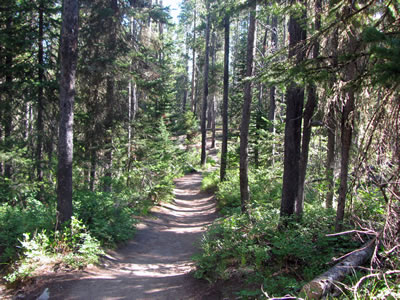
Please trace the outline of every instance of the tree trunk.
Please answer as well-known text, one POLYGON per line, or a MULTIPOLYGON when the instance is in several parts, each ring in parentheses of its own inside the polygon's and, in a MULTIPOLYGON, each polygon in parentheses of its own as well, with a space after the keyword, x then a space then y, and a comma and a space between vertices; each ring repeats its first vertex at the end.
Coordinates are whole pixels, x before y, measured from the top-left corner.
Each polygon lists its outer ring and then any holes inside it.
MULTIPOLYGON (((284 150, 284 168, 282 194, 281 209, 280 213, 281 217, 290 216, 294 213, 295 201, 298 192, 299 176, 300 144, 301 140, 301 130, 302 116, 304 97, 304 88, 293 82, 288 87, 286 98, 287 103, 285 127, 284 150)), ((306 32, 297 16, 291 15, 289 22, 289 58, 296 57, 296 63, 301 63, 304 58, 304 52, 302 42, 306 37, 306 32)), ((304 13, 303 18, 305 19, 304 13)))
POLYGON ((334 174, 335 150, 336 139, 335 108, 334 103, 331 103, 329 109, 327 119, 327 150, 326 171, 327 183, 326 208, 330 209, 333 207, 334 185, 335 185, 334 174))
POLYGON ((91 162, 90 167, 90 174, 89 187, 90 191, 94 192, 95 188, 96 177, 97 159, 97 152, 96 150, 97 146, 93 144, 91 146, 92 148, 90 152, 90 158, 91 162))
MULTIPOLYGON (((352 137, 354 122, 355 98, 355 92, 354 88, 350 83, 345 92, 344 90, 345 96, 341 120, 341 160, 340 181, 335 229, 337 231, 341 231, 343 227, 347 189, 348 171, 350 160, 350 152, 352 141, 352 137)), ((355 35, 356 30, 353 25, 349 30, 348 39, 345 48, 346 53, 356 53, 357 47, 357 39, 355 35)), ((350 82, 355 79, 357 72, 357 65, 355 60, 346 65, 342 77, 345 82, 350 82)), ((344 14, 349 15, 353 9, 351 5, 344 8, 344 14)))
POLYGON ((194 3, 193 22, 193 40, 192 59, 192 74, 191 93, 191 108, 193 113, 196 114, 196 106, 195 102, 196 88, 196 51, 195 47, 196 37, 196 21, 197 15, 196 6, 196 2, 194 3))
MULTIPOLYGON (((316 87, 314 83, 310 83, 307 90, 308 97, 304 112, 303 121, 303 133, 299 166, 299 180, 298 191, 296 201, 296 213, 299 217, 303 214, 304 206, 304 191, 307 168, 308 163, 309 145, 311 139, 312 127, 312 119, 315 109, 317 105, 317 100, 316 87)), ((319 31, 321 27, 321 0, 315 0, 315 11, 316 15, 315 24, 315 30, 319 31)), ((319 42, 317 39, 313 44, 313 58, 316 59, 319 54, 319 42)))
MULTIPOLYGON (((13 76, 12 72, 13 66, 13 51, 7 47, 5 62, 5 64, 7 67, 5 82, 6 97, 4 103, 4 111, 3 122, 5 145, 8 150, 12 147, 11 137, 12 131, 12 104, 11 106, 13 95, 12 90, 13 80, 13 76)), ((4 168, 4 178, 11 178, 12 175, 11 164, 5 161, 4 168)), ((11 15, 6 20, 6 30, 12 39, 13 24, 11 15)))
POLYGON ((244 98, 242 116, 240 138, 240 182, 241 204, 241 209, 242 213, 246 212, 246 205, 249 203, 250 197, 248 181, 248 138, 251 109, 252 91, 252 86, 250 78, 253 76, 255 44, 256 42, 255 36, 256 28, 256 1, 252 0, 248 1, 250 12, 250 16, 248 32, 247 47, 246 74, 247 79, 244 85, 244 98))
POLYGON ((212 133, 211 140, 211 144, 210 148, 214 149, 216 145, 216 111, 215 107, 216 99, 215 92, 212 99, 212 122, 211 127, 212 133))
MULTIPOLYGON (((210 148, 215 148, 216 136, 216 128, 215 124, 216 112, 215 106, 216 98, 216 84, 214 83, 213 87, 212 88, 212 94, 210 106, 209 111, 211 112, 210 119, 210 125, 212 133, 211 140, 211 144, 210 148)), ((211 54, 212 60, 212 77, 214 81, 215 82, 216 74, 215 70, 216 54, 216 33, 214 32, 213 31, 211 44, 212 44, 211 54)))
MULTIPOLYGON (((329 106, 327 118, 327 156, 326 167, 327 187, 326 204, 326 208, 333 208, 333 202, 335 183, 334 169, 335 159, 336 133, 335 106, 334 100, 332 101, 329 106)), ((331 56, 333 57, 332 64, 332 68, 336 69, 338 65, 338 48, 339 36, 338 29, 335 30, 331 38, 331 56)), ((330 86, 333 87, 337 79, 335 75, 332 75, 330 86)), ((333 1, 330 6, 335 5, 333 1)))
POLYGON ((369 260, 373 253, 375 246, 375 239, 368 243, 362 248, 357 250, 342 261, 324 273, 305 285, 302 289, 300 293, 300 297, 307 299, 321 299, 322 297, 326 297, 333 287, 335 287, 336 283, 341 281, 349 274, 355 272, 356 268, 364 264, 369 260))
MULTIPOLYGON (((259 87, 258 96, 257 110, 256 121, 255 147, 254 152, 255 167, 258 168, 259 166, 259 132, 261 128, 262 115, 263 109, 263 102, 264 90, 264 86, 262 82, 260 82, 258 86, 259 87)), ((261 54, 261 59, 264 59, 266 50, 267 39, 268 33, 268 27, 265 31, 262 45, 261 54)), ((269 25, 269 19, 268 17, 267 26, 269 25)))
POLYGON ((186 32, 186 46, 185 65, 185 73, 184 88, 184 92, 182 102, 182 113, 185 114, 186 110, 188 94, 188 90, 189 64, 188 60, 189 56, 188 37, 188 32, 186 32))
POLYGON ((207 19, 205 37, 205 55, 204 72, 204 76, 203 81, 204 79, 203 96, 203 105, 201 123, 201 132, 202 136, 201 153, 201 165, 204 166, 206 162, 206 126, 207 112, 208 90, 208 86, 209 64, 209 54, 210 48, 209 50, 210 30, 210 5, 209 0, 206 0, 207 19))
POLYGON ((344 108, 343 108, 341 124, 341 159, 340 182, 338 200, 335 228, 337 232, 341 231, 343 227, 344 214, 345 210, 345 206, 347 191, 348 170, 350 159, 350 152, 352 136, 354 121, 355 97, 353 87, 346 94, 346 100, 344 108))
MULTIPOLYGON (((268 119, 270 122, 269 132, 273 135, 275 134, 275 124, 276 104, 276 88, 275 86, 271 86, 270 91, 270 97, 268 115, 268 119)), ((271 36, 271 45, 272 53, 275 53, 278 45, 278 20, 277 16, 273 13, 271 24, 272 29, 271 36)), ((275 159, 275 144, 273 141, 272 146, 272 164, 274 164, 275 159)))
POLYGON ((223 91, 223 101, 222 116, 223 126, 222 139, 221 154, 220 177, 220 181, 224 181, 226 173, 227 163, 227 157, 228 135, 228 122, 229 90, 229 53, 230 31, 230 27, 229 16, 227 13, 224 19, 224 68, 223 91))
MULTIPOLYGON (((112 180, 113 172, 112 174, 113 160, 113 128, 114 118, 115 77, 114 66, 110 62, 108 73, 106 85, 106 107, 107 113, 105 121, 105 175, 104 173, 105 180, 103 190, 106 192, 112 192, 112 180)), ((110 6, 113 11, 113 15, 109 17, 109 33, 107 49, 108 49, 108 55, 110 55, 110 61, 115 61, 115 51, 117 28, 116 20, 118 11, 118 4, 117 0, 110 0, 110 6)))
POLYGON ((114 89, 115 85, 113 76, 111 75, 107 78, 106 99, 106 104, 107 114, 105 122, 105 172, 104 176, 105 178, 104 186, 103 190, 106 192, 112 192, 112 186, 111 182, 112 176, 113 152, 113 138, 112 134, 113 130, 113 115, 114 93, 114 89))
POLYGON ((57 185, 57 223, 60 225, 70 220, 72 213, 72 172, 73 150, 73 111, 75 91, 75 78, 77 62, 78 44, 78 21, 79 9, 78 0, 64 0, 63 7, 60 53, 61 59, 60 63, 61 67, 60 86, 60 119, 59 132, 57 185))
POLYGON ((39 183, 43 180, 42 159, 43 137, 44 132, 43 127, 43 88, 44 72, 43 57, 44 53, 43 48, 43 18, 44 10, 43 1, 40 1, 39 12, 39 25, 38 58, 38 84, 39 82, 38 91, 37 116, 37 136, 36 161, 37 179, 39 183))

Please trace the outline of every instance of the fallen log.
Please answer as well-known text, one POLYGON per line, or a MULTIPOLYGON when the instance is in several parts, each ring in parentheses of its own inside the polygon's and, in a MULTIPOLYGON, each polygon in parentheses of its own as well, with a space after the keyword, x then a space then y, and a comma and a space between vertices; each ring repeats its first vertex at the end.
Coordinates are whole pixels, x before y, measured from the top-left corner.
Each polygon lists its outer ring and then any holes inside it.
POLYGON ((320 299, 328 294, 334 286, 335 282, 339 282, 341 281, 356 268, 362 265, 368 261, 371 257, 374 251, 375 247, 375 243, 376 239, 373 239, 361 248, 353 252, 349 255, 343 260, 321 275, 317 277, 310 282, 305 285, 300 292, 300 297, 306 299, 320 299))

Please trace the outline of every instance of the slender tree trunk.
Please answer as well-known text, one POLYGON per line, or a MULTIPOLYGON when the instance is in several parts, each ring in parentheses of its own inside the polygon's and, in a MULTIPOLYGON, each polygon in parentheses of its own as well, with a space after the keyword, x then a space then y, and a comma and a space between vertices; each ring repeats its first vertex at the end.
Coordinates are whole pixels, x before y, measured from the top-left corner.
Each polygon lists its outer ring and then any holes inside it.
POLYGON ((329 209, 333 207, 334 185, 335 180, 334 179, 334 169, 335 155, 336 133, 335 110, 334 103, 331 103, 328 113, 327 119, 327 151, 326 170, 326 174, 328 185, 327 184, 326 207, 329 209))
MULTIPOLYGON (((13 78, 12 74, 13 62, 13 54, 12 49, 7 48, 5 61, 7 68, 5 79, 6 98, 4 102, 4 111, 3 122, 5 144, 7 149, 10 149, 12 145, 11 139, 12 131, 12 106, 11 104, 13 96, 12 92, 13 78)), ((9 34, 11 39, 12 39, 13 24, 11 15, 6 20, 6 30, 9 34)), ((4 165, 4 178, 11 178, 12 174, 11 164, 7 162, 4 165)))
POLYGON ((77 62, 78 44, 78 23, 79 7, 78 0, 64 0, 63 9, 63 20, 62 24, 60 53, 61 59, 60 96, 60 121, 59 132, 57 186, 57 210, 58 224, 62 224, 70 220, 72 213, 72 173, 73 151, 73 118, 74 114, 73 110, 75 91, 75 78, 77 62))
MULTIPOLYGON (((132 101, 133 95, 133 79, 131 78, 129 79, 128 88, 128 122, 127 126, 128 132, 128 143, 127 147, 128 161, 128 173, 129 175, 129 170, 131 155, 131 150, 132 128, 132 109, 133 99, 132 101)), ((133 16, 131 16, 130 21, 130 27, 129 25, 130 31, 130 43, 133 48, 134 36, 134 21, 135 23, 133 16)), ((130 64, 129 69, 129 70, 131 74, 133 67, 133 59, 130 64)))
MULTIPOLYGON (((112 192, 112 180, 113 172, 112 174, 113 160, 113 135, 114 111, 115 83, 115 77, 114 66, 110 65, 109 68, 106 85, 106 104, 107 114, 105 122, 105 173, 104 192, 112 192)), ((110 0, 110 6, 113 11, 113 16, 109 16, 110 30, 108 44, 107 46, 111 60, 111 62, 115 60, 116 51, 114 50, 116 42, 116 28, 117 26, 116 21, 118 8, 118 4, 117 0, 110 0)))
MULTIPOLYGON (((215 133, 216 127, 215 121, 216 115, 215 105, 216 99, 216 87, 215 82, 212 89, 212 95, 211 99, 210 108, 209 110, 211 111, 210 120, 211 120, 210 125, 212 133, 211 140, 211 148, 215 148, 216 131, 215 133)), ((216 34, 217 33, 213 32, 212 37, 212 47, 211 51, 212 63, 212 77, 215 81, 216 76, 215 73, 216 51, 216 34)))
MULTIPOLYGON (((354 124, 355 96, 355 92, 354 88, 350 83, 345 92, 345 94, 341 120, 341 159, 340 182, 338 200, 335 228, 337 232, 342 230, 344 217, 347 192, 348 171, 350 160, 350 152, 352 141, 352 136, 354 124)), ((357 72, 357 66, 356 61, 351 61, 344 69, 342 76, 345 82, 350 82, 355 79, 357 72)), ((348 53, 356 53, 357 49, 357 39, 355 35, 356 30, 353 26, 349 32, 348 39, 345 51, 348 53)), ((349 6, 344 8, 344 14, 349 15, 353 8, 349 6)))
POLYGON ((92 193, 95 189, 96 174, 97 162, 97 152, 95 148, 98 147, 92 144, 92 148, 90 152, 90 157, 91 161, 90 168, 90 173, 89 188, 92 193))
POLYGON ((207 19, 205 37, 205 53, 204 74, 203 101, 203 105, 201 123, 201 132, 202 136, 201 153, 201 165, 204 166, 206 162, 206 132, 207 107, 208 95, 209 92, 208 88, 209 62, 209 53, 210 49, 209 45, 210 35, 210 5, 209 0, 206 0, 207 19))
MULTIPOLYGON (((241 209, 242 213, 246 212, 246 206, 249 202, 250 196, 248 181, 248 138, 251 108, 252 92, 252 85, 250 80, 246 80, 244 87, 244 100, 242 114, 240 138, 240 181, 241 203, 241 209)), ((249 78, 253 76, 255 43, 256 43, 255 35, 256 29, 256 1, 249 0, 250 16, 248 32, 247 47, 246 73, 246 77, 249 78)))
POLYGON ((128 142, 127 149, 128 161, 130 161, 131 155, 131 149, 132 131, 132 102, 133 104, 132 97, 133 93, 132 88, 133 90, 133 84, 132 80, 129 80, 128 87, 128 122, 127 126, 128 132, 128 142))
POLYGON ((107 78, 106 99, 106 103, 107 115, 105 123, 105 136, 106 134, 105 141, 105 172, 104 177, 105 175, 104 190, 106 192, 112 192, 112 186, 111 181, 112 177, 113 153, 113 140, 112 136, 113 128, 113 115, 114 93, 115 85, 113 76, 111 75, 107 78))
MULTIPOLYGON (((311 139, 312 127, 312 119, 315 109, 317 105, 317 100, 316 87, 314 83, 310 83, 307 89, 308 97, 304 112, 303 118, 304 122, 303 128, 303 132, 299 170, 299 179, 298 192, 296 200, 296 213, 299 217, 303 214, 304 206, 304 191, 307 168, 308 163, 309 145, 311 139)), ((321 27, 321 0, 315 0, 315 10, 316 14, 315 25, 315 30, 319 31, 321 27)), ((316 59, 319 54, 319 42, 317 39, 313 44, 313 58, 316 59)))
POLYGON ((337 232, 342 230, 345 209, 345 205, 347 192, 348 169, 350 160, 350 152, 354 120, 353 114, 355 106, 355 99, 354 90, 352 89, 346 93, 346 102, 342 112, 341 129, 341 161, 340 182, 338 203, 336 220, 335 229, 337 232))
MULTIPOLYGON (((268 119, 270 122, 269 131, 273 136, 275 133, 275 124, 276 110, 276 88, 275 86, 271 86, 269 96, 269 102, 268 119)), ((272 30, 271 35, 271 45, 272 53, 275 53, 278 45, 278 20, 277 16, 274 14, 272 15, 271 26, 272 30)), ((273 165, 275 161, 275 144, 273 141, 272 146, 272 159, 271 161, 273 165)))
POLYGON ((227 13, 224 19, 224 68, 223 91, 223 103, 222 114, 223 128, 222 137, 221 156, 220 177, 220 181, 224 181, 226 173, 227 163, 227 157, 228 135, 228 117, 229 95, 229 61, 230 27, 229 16, 227 13))
POLYGON ((216 107, 215 109, 216 101, 216 97, 214 93, 212 103, 212 128, 211 147, 212 149, 216 147, 216 107))
MULTIPOLYGON (((258 96, 257 110, 256 123, 256 136, 254 154, 255 163, 255 167, 258 168, 259 166, 259 132, 261 128, 262 115, 263 111, 263 102, 264 90, 264 86, 262 82, 260 82, 258 86, 259 87, 258 96)), ((265 55, 267 42, 268 32, 268 27, 265 31, 262 45, 261 54, 262 59, 263 59, 265 55)), ((267 27, 269 24, 269 18, 268 16, 267 27)))
MULTIPOLYGON (((298 192, 299 178, 300 145, 301 141, 301 130, 302 116, 304 97, 304 88, 293 82, 288 87, 286 98, 287 102, 285 128, 284 151, 284 168, 282 194, 281 209, 280 213, 282 217, 286 216, 290 216, 294 213, 295 205, 295 200, 298 192)), ((289 22, 289 58, 295 57, 298 64, 304 59, 304 52, 302 43, 306 37, 306 32, 297 16, 291 15, 289 22)), ((303 4, 299 1, 292 1, 292 5, 296 2, 303 4)), ((305 19, 304 13, 302 14, 303 20, 305 19)))
MULTIPOLYGON (((326 167, 327 187, 326 204, 326 208, 333 208, 333 202, 335 182, 334 170, 335 158, 336 134, 335 106, 336 104, 332 101, 329 106, 327 118, 327 156, 326 167)), ((339 36, 338 29, 335 30, 331 38, 331 56, 333 57, 332 64, 333 69, 336 69, 338 65, 338 48, 339 36)), ((337 79, 335 75, 333 75, 330 83, 331 87, 333 87, 337 79)), ((330 4, 330 8, 337 3, 333 2, 330 4)))
POLYGON ((193 39, 192 60, 192 73, 191 94, 191 108, 193 113, 195 114, 196 112, 195 95, 196 97, 196 51, 195 47, 196 39, 196 21, 197 15, 196 6, 196 2, 193 4, 195 5, 193 13, 193 39))
POLYGON ((207 114, 207 123, 206 127, 207 129, 211 129, 212 127, 212 120, 213 110, 212 112, 213 107, 213 103, 212 102, 214 98, 213 94, 211 94, 209 101, 208 109, 207 114))
POLYGON ((296 213, 300 218, 303 213, 304 205, 304 191, 306 175, 307 167, 308 163, 309 145, 311 139, 312 127, 312 117, 317 104, 316 89, 315 84, 309 84, 307 91, 308 95, 308 99, 305 107, 303 119, 304 119, 303 132, 299 165, 299 178, 298 191, 296 199, 296 208, 295 206, 296 213))
MULTIPOLYGON (((44 4, 43 0, 41 0, 39 8, 39 37, 38 46, 38 84, 39 82, 38 91, 37 116, 37 140, 36 157, 36 161, 37 181, 42 183, 43 177, 42 163, 43 157, 42 158, 43 143, 44 130, 43 123, 43 95, 44 90, 43 86, 44 76, 44 63, 43 58, 44 54, 43 45, 43 31, 44 23, 43 25, 44 4)), ((42 184, 41 187, 42 190, 42 184)))
MULTIPOLYGON (((186 46, 185 65, 185 75, 184 88, 184 92, 182 102, 182 111, 184 115, 186 111, 186 110, 188 94, 188 90, 189 64, 188 60, 189 56, 188 40, 188 32, 186 32, 186 46)), ((187 28, 186 29, 187 31, 187 28)))

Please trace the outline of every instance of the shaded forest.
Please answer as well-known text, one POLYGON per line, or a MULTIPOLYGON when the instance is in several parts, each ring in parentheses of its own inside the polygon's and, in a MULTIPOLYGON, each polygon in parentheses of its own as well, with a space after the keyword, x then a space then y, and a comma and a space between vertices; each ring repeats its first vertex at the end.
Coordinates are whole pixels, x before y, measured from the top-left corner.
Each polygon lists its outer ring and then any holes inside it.
POLYGON ((287 295, 316 298, 331 291, 338 298, 373 299, 399 298, 400 208, 400 3, 395 0, 364 1, 326 0, 255 1, 183 0, 178 20, 174 20, 162 0, 31 0, 4 0, 0 5, 0 260, 4 278, 11 285, 33 276, 46 257, 76 269, 97 262, 104 249, 115 247, 133 238, 138 217, 147 214, 153 205, 173 199, 174 178, 203 169, 202 189, 214 192, 220 216, 208 230, 201 242, 201 252, 194 257, 196 278, 238 287, 235 294, 242 299, 265 299, 287 295), (219 152, 218 162, 206 155, 208 147, 219 152), (346 260, 354 267, 335 271, 338 263, 346 260), (207 171, 211 165, 217 167, 215 171, 207 171))

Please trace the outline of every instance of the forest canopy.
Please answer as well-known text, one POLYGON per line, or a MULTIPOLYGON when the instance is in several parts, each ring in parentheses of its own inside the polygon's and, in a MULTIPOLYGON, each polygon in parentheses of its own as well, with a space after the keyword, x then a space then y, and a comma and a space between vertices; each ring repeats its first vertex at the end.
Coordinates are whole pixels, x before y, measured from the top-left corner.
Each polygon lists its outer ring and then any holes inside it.
POLYGON ((348 1, 344 0, 237 1, 205 0, 182 0, 177 20, 173 19, 162 0, 4 0, 0 5, 0 261, 9 282, 32 275, 18 260, 28 263, 34 247, 52 255, 59 253, 81 266, 96 261, 101 253, 99 246, 114 247, 134 236, 137 216, 146 214, 153 205, 172 198, 175 177, 216 165, 216 171, 203 173, 203 189, 215 192, 220 216, 209 229, 201 243, 202 252, 196 256, 196 277, 211 281, 235 280, 235 272, 243 274, 240 297, 267 298, 271 296, 297 295, 303 286, 335 265, 335 257, 342 257, 368 243, 371 248, 365 265, 341 286, 343 296, 384 298, 389 294, 400 297, 399 274, 400 232, 400 3, 395 0, 348 1), (210 149, 218 150, 218 162, 211 159, 206 152, 210 149))

